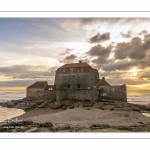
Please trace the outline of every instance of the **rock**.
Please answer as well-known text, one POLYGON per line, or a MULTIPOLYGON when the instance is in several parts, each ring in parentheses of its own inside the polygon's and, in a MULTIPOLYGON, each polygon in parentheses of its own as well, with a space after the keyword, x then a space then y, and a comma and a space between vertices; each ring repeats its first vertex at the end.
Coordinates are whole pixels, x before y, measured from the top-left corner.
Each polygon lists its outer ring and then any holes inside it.
POLYGON ((0 106, 5 107, 7 107, 7 103, 6 102, 4 103, 0 103, 0 106))
POLYGON ((29 120, 25 120, 23 121, 24 125, 33 125, 33 121, 29 120))
POLYGON ((90 110, 92 108, 90 107, 84 107, 85 110, 90 110))
POLYGON ((12 102, 7 102, 7 107, 13 107, 14 105, 14 103, 12 102))
POLYGON ((122 115, 125 117, 129 117, 129 115, 127 114, 122 115))
POLYGON ((63 105, 59 102, 61 101, 55 101, 54 103, 49 106, 53 109, 57 109, 61 107, 63 105))
POLYGON ((105 105, 114 105, 115 103, 111 101, 109 102, 105 102, 105 105))
POLYGON ((140 108, 138 107, 132 107, 132 110, 135 111, 140 111, 140 108))
POLYGON ((83 105, 83 107, 88 107, 93 106, 93 102, 84 102, 83 105))
POLYGON ((48 101, 46 101, 44 102, 38 106, 40 108, 44 108, 48 106, 48 101))
POLYGON ((124 103, 123 106, 126 107, 131 107, 131 104, 127 103, 124 103))
POLYGON ((121 110, 126 111, 132 111, 132 108, 130 107, 122 107, 121 110))
POLYGON ((79 103, 75 103, 74 107, 79 107, 79 103))
POLYGON ((83 108, 83 104, 81 102, 79 105, 79 108, 83 108))
POLYGON ((122 108, 122 105, 117 104, 116 106, 115 104, 115 108, 122 108))
POLYGON ((62 109, 67 109, 67 106, 63 106, 62 109))
POLYGON ((25 131, 25 132, 29 132, 27 133, 32 132, 38 131, 36 130, 39 128, 36 127, 31 127, 31 128, 25 131))
POLYGON ((95 103, 93 106, 93 108, 95 108, 100 109, 104 107, 104 103, 102 102, 97 102, 99 103, 95 103))
POLYGON ((52 128, 53 126, 54 125, 50 122, 44 122, 46 123, 41 123, 40 122, 39 127, 48 127, 52 128))
POLYGON ((150 109, 150 107, 149 106, 145 106, 145 108, 148 112, 150 109))
POLYGON ((74 107, 74 105, 71 105, 66 108, 70 109, 73 109, 74 107))
POLYGON ((115 111, 122 111, 124 109, 120 108, 114 108, 115 111))
POLYGON ((114 106, 111 105, 107 105, 102 108, 104 110, 114 110, 114 106))
POLYGON ((68 106, 73 104, 73 101, 71 100, 63 100, 59 103, 62 105, 64 105, 68 106))

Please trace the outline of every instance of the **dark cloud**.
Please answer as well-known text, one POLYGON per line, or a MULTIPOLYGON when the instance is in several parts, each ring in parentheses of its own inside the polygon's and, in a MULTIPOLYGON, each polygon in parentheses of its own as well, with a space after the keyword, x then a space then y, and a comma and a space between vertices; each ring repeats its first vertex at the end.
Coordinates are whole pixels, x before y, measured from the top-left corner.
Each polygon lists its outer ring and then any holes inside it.
POLYGON ((100 33, 98 33, 94 36, 89 39, 88 42, 91 43, 98 43, 109 40, 110 38, 110 33, 109 32, 105 32, 107 33, 103 33, 101 36, 100 33))
POLYGON ((67 49, 59 54, 60 55, 67 55, 71 53, 74 49, 66 48, 67 49))
POLYGON ((142 42, 142 39, 138 37, 136 37, 132 38, 130 42, 127 42, 117 43, 115 50, 115 59, 123 59, 127 58, 136 59, 142 59, 146 57, 146 54, 147 52, 150 48, 150 33, 148 36, 147 34, 142 42))
POLYGON ((64 56, 66 57, 60 60, 58 60, 62 63, 75 63, 73 62, 77 61, 77 56, 75 54, 71 54, 71 55, 64 56))
POLYGON ((55 74, 55 70, 56 72, 57 67, 46 68, 45 66, 39 66, 23 65, 13 65, 15 66, 4 67, 0 67, 0 74, 5 75, 7 77, 9 77, 15 79, 48 79, 49 77, 53 77, 55 74))
POLYGON ((124 33, 120 33, 123 38, 130 38, 131 36, 131 32, 129 30, 126 34, 124 33))
POLYGON ((142 35, 148 34, 148 31, 147 30, 143 30, 139 33, 137 34, 142 35))
POLYGON ((105 47, 104 47, 99 44, 95 46, 90 48, 90 50, 86 53, 89 57, 90 56, 92 62, 98 66, 102 66, 104 63, 108 61, 108 58, 110 54, 111 50, 111 46, 105 47), (93 59, 92 60, 93 57, 97 57, 93 59))
POLYGON ((117 62, 114 61, 110 63, 110 62, 106 64, 103 65, 103 70, 105 71, 109 71, 124 70, 128 70, 133 67, 135 67, 136 62, 134 61, 130 61, 130 62, 127 60, 121 60, 117 62))

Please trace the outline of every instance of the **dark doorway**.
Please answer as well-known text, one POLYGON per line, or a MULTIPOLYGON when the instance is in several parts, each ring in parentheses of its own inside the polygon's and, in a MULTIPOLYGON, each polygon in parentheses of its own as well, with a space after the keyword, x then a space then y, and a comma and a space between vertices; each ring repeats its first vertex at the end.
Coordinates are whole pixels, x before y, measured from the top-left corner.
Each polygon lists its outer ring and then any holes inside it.
POLYGON ((79 89, 80 88, 80 84, 77 84, 77 88, 79 89))
POLYGON ((67 85, 68 89, 70 89, 70 84, 67 85))

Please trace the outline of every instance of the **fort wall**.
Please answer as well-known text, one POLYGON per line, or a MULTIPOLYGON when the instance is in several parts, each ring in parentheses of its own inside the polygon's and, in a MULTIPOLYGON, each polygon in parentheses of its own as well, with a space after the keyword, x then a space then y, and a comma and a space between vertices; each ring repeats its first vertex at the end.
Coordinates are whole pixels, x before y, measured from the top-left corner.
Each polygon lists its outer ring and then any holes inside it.
POLYGON ((121 85, 123 86, 100 86, 99 89, 102 89, 103 92, 101 93, 106 93, 106 95, 105 96, 110 99, 115 100, 126 102, 127 102, 126 86, 127 85, 121 85))
POLYGON ((88 90, 57 90, 56 93, 56 100, 65 100, 63 99, 72 100, 74 99, 79 100, 89 100, 93 101, 97 100, 98 96, 98 92, 97 89, 90 89, 88 90))
POLYGON ((39 99, 56 99, 56 91, 54 90, 39 90, 37 91, 36 92, 36 98, 39 99))

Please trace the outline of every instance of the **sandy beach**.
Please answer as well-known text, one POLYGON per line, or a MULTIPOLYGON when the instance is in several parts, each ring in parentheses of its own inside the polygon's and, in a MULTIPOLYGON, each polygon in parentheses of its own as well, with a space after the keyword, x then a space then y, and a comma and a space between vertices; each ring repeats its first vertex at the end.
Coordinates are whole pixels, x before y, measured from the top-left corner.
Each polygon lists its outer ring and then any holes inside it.
POLYGON ((50 108, 44 108, 38 109, 38 108, 31 111, 27 112, 17 118, 27 120, 32 120, 33 122, 38 123, 50 122, 56 127, 61 127, 67 125, 68 125, 75 128, 76 127, 83 128, 79 131, 82 132, 123 132, 112 128, 104 129, 93 130, 89 130, 90 126, 94 125, 94 124, 114 126, 127 126, 125 127, 134 126, 139 126, 142 124, 149 124, 150 122, 150 117, 145 116, 139 112, 133 111, 117 111, 103 110, 99 109, 91 108, 87 110, 87 108, 77 108, 64 110, 62 109, 56 109, 54 110, 50 108))

